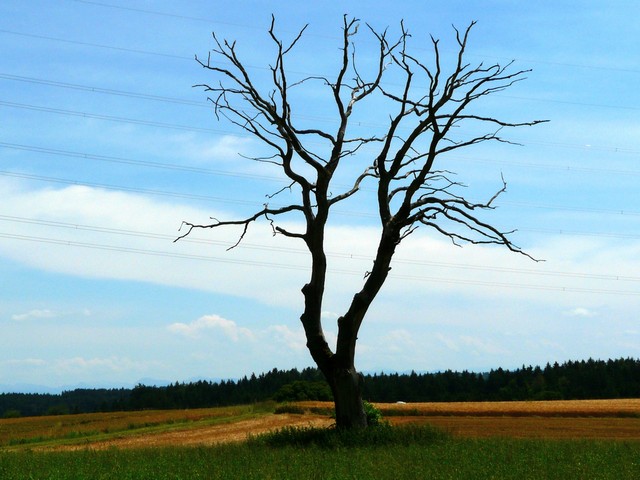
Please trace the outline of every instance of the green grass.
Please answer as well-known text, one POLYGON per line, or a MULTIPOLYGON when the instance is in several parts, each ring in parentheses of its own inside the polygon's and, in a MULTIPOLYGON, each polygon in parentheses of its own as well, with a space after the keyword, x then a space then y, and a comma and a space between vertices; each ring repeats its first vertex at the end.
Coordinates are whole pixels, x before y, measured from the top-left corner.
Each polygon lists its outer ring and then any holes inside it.
POLYGON ((408 429, 396 428, 375 432, 368 442, 365 434, 348 435, 337 440, 341 434, 328 441, 325 432, 289 429, 279 433, 258 437, 246 443, 211 447, 179 447, 155 449, 60 452, 39 452, 29 451, 0 453, 0 478, 4 480, 32 479, 53 480, 88 479, 151 479, 155 480, 176 479, 356 479, 360 480, 409 479, 525 479, 636 480, 640 478, 640 442, 602 441, 559 441, 496 439, 471 440, 452 438, 429 427, 408 429))

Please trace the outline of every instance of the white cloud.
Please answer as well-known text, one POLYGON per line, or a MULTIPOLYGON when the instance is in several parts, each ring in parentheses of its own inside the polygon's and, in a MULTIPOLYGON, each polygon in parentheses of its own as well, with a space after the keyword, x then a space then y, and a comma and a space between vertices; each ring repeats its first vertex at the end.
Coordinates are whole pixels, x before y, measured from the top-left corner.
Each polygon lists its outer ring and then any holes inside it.
POLYGON ((584 307, 577 307, 573 309, 565 312, 565 316, 576 317, 580 317, 589 318, 598 316, 598 312, 584 307))
POLYGON ((234 136, 230 135, 226 135, 213 142, 210 141, 199 145, 191 145, 191 150, 194 155, 205 161, 209 162, 219 160, 224 160, 237 163, 240 154, 247 155, 248 148, 256 142, 252 138, 234 136))
POLYGON ((274 340, 278 343, 283 345, 288 349, 298 352, 306 351, 306 339, 302 328, 293 329, 286 325, 273 325, 266 328, 266 333, 274 340))
POLYGON ((56 312, 46 309, 35 309, 28 312, 20 314, 15 314, 11 316, 12 320, 17 321, 24 321, 34 319, 55 318, 61 315, 56 312))
MULTIPOLYGON (((213 139, 209 138, 205 139, 198 135, 190 133, 171 136, 169 142, 160 141, 156 142, 171 150, 176 158, 180 158, 198 167, 219 169, 231 177, 238 177, 259 176, 262 180, 275 181, 277 185, 289 183, 281 177, 275 166, 268 163, 245 160, 260 155, 258 152, 264 147, 251 137, 242 137, 234 135, 223 135, 213 139)), ((166 150, 160 153, 166 154, 166 150)))
POLYGON ((496 355, 507 356, 511 355, 511 352, 499 345, 493 340, 486 338, 475 337, 467 335, 461 335, 460 339, 465 346, 470 348, 472 353, 482 355, 488 354, 489 355, 496 355))
POLYGON ((175 333, 194 338, 198 338, 204 331, 220 331, 225 336, 235 342, 237 342, 241 339, 253 340, 256 336, 248 329, 243 327, 239 327, 234 321, 226 319, 217 315, 205 315, 189 323, 173 323, 167 327, 169 331, 175 333))
POLYGON ((34 309, 24 313, 11 315, 12 320, 17 321, 24 321, 38 319, 47 319, 65 317, 75 315, 79 315, 87 317, 91 315, 91 311, 87 308, 75 311, 56 311, 48 309, 34 309))
POLYGON ((450 350, 457 352, 460 351, 460 348, 456 342, 448 337, 440 333, 439 333, 435 335, 435 337, 450 350))
MULTIPOLYGON (((297 352, 306 352, 306 338, 301 324, 294 327, 282 324, 268 325, 251 330, 243 327, 239 327, 236 322, 224 318, 218 315, 212 314, 203 316, 189 323, 173 323, 166 327, 168 331, 196 340, 201 339, 206 332, 220 332, 225 337, 240 345, 233 348, 243 349, 246 345, 247 349, 254 348, 256 343, 281 350, 297 352)), ((326 337, 328 342, 335 341, 335 336, 330 334, 326 337)))
POLYGON ((105 370, 117 372, 127 372, 133 370, 143 370, 148 366, 148 362, 137 362, 125 357, 88 358, 78 356, 65 359, 59 359, 52 362, 52 367, 56 372, 77 371, 96 371, 105 370))
POLYGON ((0 366, 6 367, 5 372, 0 371, 0 376, 10 370, 14 378, 27 379, 31 382, 46 384, 50 386, 57 386, 52 383, 64 378, 73 382, 90 382, 94 384, 114 379, 144 374, 153 368, 157 369, 162 366, 157 362, 149 360, 134 360, 125 356, 93 357, 73 356, 75 357, 46 359, 37 358, 11 359, 0 362, 0 366))
MULTIPOLYGON (((256 342, 266 339, 269 345, 263 355, 276 359, 308 358, 303 333, 296 320, 303 308, 300 288, 308 279, 308 257, 301 242, 273 235, 268 223, 252 225, 240 248, 227 252, 226 248, 237 240, 238 230, 220 229, 194 232, 194 238, 206 241, 171 243, 182 219, 205 222, 212 216, 235 218, 232 213, 168 202, 141 195, 84 187, 53 189, 21 189, 14 183, 3 195, 2 214, 54 222, 99 226, 102 230, 88 230, 24 223, 11 224, 12 234, 60 240, 60 244, 1 239, 0 255, 36 269, 82 277, 131 280, 217 293, 230 305, 248 298, 279 309, 277 315, 292 319, 288 326, 275 319, 260 326, 260 311, 246 313, 240 324, 215 315, 193 316, 186 321, 163 327, 166 337, 176 341, 168 332, 192 339, 218 337, 227 340, 228 350, 254 352, 256 342), (135 249, 138 253, 68 246, 69 242, 112 246, 116 249, 135 249), (125 235, 113 233, 107 229, 156 233, 162 236, 125 235)), ((523 342, 533 334, 552 331, 560 336, 576 326, 569 315, 585 318, 596 313, 604 320, 614 315, 627 319, 637 310, 637 296, 593 296, 600 290, 631 290, 631 281, 607 279, 612 274, 634 278, 640 270, 640 244, 634 240, 556 236, 537 244, 535 255, 548 261, 539 264, 497 248, 478 246, 459 248, 423 228, 407 238, 400 246, 389 278, 365 320, 358 349, 359 361, 373 368, 431 368, 423 348, 408 345, 407 341, 422 338, 443 354, 437 365, 461 365, 466 369, 484 354, 485 364, 500 365, 500 359, 525 358, 511 340, 504 340, 505 331, 523 342), (395 330, 392 344, 387 342, 390 330, 395 330), (473 327, 481 324, 484 330, 473 333, 473 327), (513 288, 528 285, 538 288, 513 288)), ((370 269, 379 233, 376 226, 344 225, 326 229, 329 272, 322 314, 330 347, 335 347, 335 319, 346 310, 363 283, 363 273, 370 269)), ((23 306, 24 311, 12 310, 15 328, 24 326, 18 321, 64 313, 53 308, 31 311, 23 306)), ((584 334, 573 336, 562 358, 573 357, 584 334)), ((557 349, 539 345, 539 357, 546 351, 556 355, 557 349)), ((113 350, 94 355, 107 359, 113 350)), ((86 350, 78 353, 88 359, 86 350)), ((599 355, 595 349, 587 355, 599 355)))
MULTIPOLYGON (((59 189, 21 190, 15 182, 9 185, 2 201, 14 216, 79 225, 98 226, 100 230, 55 227, 49 224, 17 223, 11 227, 15 235, 55 240, 56 244, 38 241, 37 248, 25 248, 25 241, 5 239, 0 243, 0 255, 36 268, 87 277, 143 281, 251 298, 272 305, 285 306, 299 311, 302 303, 300 288, 307 280, 309 260, 302 243, 280 236, 274 237, 267 223, 252 225, 240 247, 227 253, 226 248, 236 242, 239 232, 233 228, 194 232, 192 240, 204 239, 213 243, 183 241, 171 243, 183 218, 206 223, 210 216, 233 218, 234 214, 166 202, 142 195, 76 186, 59 189), (120 229, 127 235, 117 234, 109 229, 120 229)), ((548 262, 537 264, 503 249, 471 245, 460 248, 424 229, 408 237, 399 248, 388 282, 381 291, 381 298, 417 298, 455 292, 465 298, 528 299, 538 301, 543 293, 546 304, 555 303, 566 309, 591 291, 627 289, 626 283, 608 281, 607 274, 635 277, 640 263, 640 244, 610 245, 606 241, 562 236, 541 243, 534 253, 548 262), (576 278, 564 273, 577 272, 576 278)), ((324 318, 343 312, 362 285, 364 272, 370 270, 379 232, 376 226, 338 226, 328 228, 326 234, 329 271, 324 318)))
POLYGON ((245 237, 246 245, 229 252, 225 250, 237 241, 240 232, 233 228, 216 230, 214 234, 208 231, 194 232, 191 238, 174 243, 181 221, 186 219, 198 223, 209 223, 211 215, 226 219, 232 216, 219 210, 199 209, 140 195, 79 186, 56 189, 26 190, 13 183, 3 194, 3 207, 0 214, 10 212, 12 217, 32 219, 43 223, 17 222, 11 225, 13 238, 4 238, 0 243, 0 255, 34 268, 84 277, 142 281, 165 285, 212 291, 236 296, 256 298, 268 304, 293 305, 300 299, 299 289, 307 266, 305 256, 298 254, 287 239, 274 239, 268 224, 256 225, 245 237), (265 256, 265 250, 273 246, 279 249, 265 256), (26 242, 20 238, 32 238, 36 242, 26 242))
POLYGON ((1 362, 5 364, 16 367, 20 366, 33 367, 39 367, 44 365, 47 363, 43 359, 33 358, 28 358, 24 359, 11 359, 1 362))
POLYGON ((387 346, 391 351, 398 352, 404 352, 409 351, 415 349, 416 345, 415 340, 414 341, 415 336, 408 331, 404 329, 395 329, 390 331, 386 337, 387 346))

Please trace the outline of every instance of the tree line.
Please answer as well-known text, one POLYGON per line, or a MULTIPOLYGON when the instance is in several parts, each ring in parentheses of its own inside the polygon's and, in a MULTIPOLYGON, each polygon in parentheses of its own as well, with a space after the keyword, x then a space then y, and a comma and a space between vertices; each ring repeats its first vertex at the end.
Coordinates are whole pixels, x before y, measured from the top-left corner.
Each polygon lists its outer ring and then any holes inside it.
MULTIPOLYGON (((433 373, 380 373, 364 375, 363 397, 372 402, 399 402, 491 401, 629 398, 640 398, 640 359, 622 358, 608 361, 599 360, 571 361, 561 364, 547 364, 544 368, 528 366, 513 370, 496 369, 486 373, 444 371, 433 373)), ((320 371, 314 368, 306 368, 300 371, 296 369, 284 370, 273 369, 268 372, 236 380, 202 381, 183 383, 178 382, 165 386, 148 386, 140 384, 132 389, 78 389, 57 394, 38 394, 8 393, 0 394, 0 411, 5 418, 9 417, 152 409, 183 409, 235 405, 266 401, 332 400, 331 392, 320 371)))

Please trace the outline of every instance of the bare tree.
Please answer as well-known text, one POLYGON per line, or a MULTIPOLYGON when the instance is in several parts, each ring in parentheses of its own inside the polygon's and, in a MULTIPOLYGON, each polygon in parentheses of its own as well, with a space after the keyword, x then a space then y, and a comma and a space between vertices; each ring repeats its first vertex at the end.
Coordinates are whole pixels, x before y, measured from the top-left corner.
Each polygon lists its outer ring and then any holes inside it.
POLYGON ((515 123, 468 111, 471 106, 490 94, 504 90, 524 78, 525 70, 511 71, 512 63, 471 66, 465 59, 468 36, 475 22, 464 31, 454 29, 458 48, 448 75, 444 74, 438 40, 430 37, 434 55, 430 66, 408 52, 409 34, 401 21, 399 36, 391 41, 387 32, 379 32, 366 24, 369 34, 376 44, 375 66, 369 65, 366 75, 356 66, 355 43, 361 21, 345 17, 342 25, 341 58, 336 77, 312 76, 290 83, 285 62, 302 37, 306 26, 287 44, 276 35, 273 17, 268 34, 276 53, 271 66, 268 85, 258 84, 237 54, 236 44, 213 36, 216 46, 205 61, 196 58, 200 65, 216 75, 216 83, 201 85, 210 95, 218 120, 223 119, 258 139, 271 150, 271 156, 253 159, 277 164, 297 201, 284 206, 272 207, 267 205, 247 218, 228 220, 214 220, 209 224, 182 223, 186 230, 177 240, 185 237, 197 228, 214 228, 234 225, 242 227, 238 245, 253 222, 263 218, 271 223, 274 233, 302 240, 311 255, 311 277, 302 289, 304 308, 301 318, 311 356, 328 381, 334 395, 337 427, 354 428, 367 426, 361 394, 362 378, 354 366, 357 336, 366 313, 388 276, 396 247, 420 225, 431 227, 455 243, 498 244, 520 254, 527 255, 508 238, 508 234, 481 219, 477 213, 493 208, 494 201, 506 188, 506 182, 487 202, 475 203, 457 193, 461 185, 447 169, 436 169, 436 161, 444 154, 484 142, 508 142, 499 134, 503 128, 535 125, 541 121, 515 123), (337 344, 333 351, 327 343, 321 321, 321 314, 327 271, 325 248, 325 230, 333 207, 358 193, 366 180, 375 184, 380 225, 380 236, 374 263, 346 311, 338 320, 337 344), (300 127, 295 118, 291 90, 303 87, 310 82, 320 82, 327 90, 337 124, 334 130, 300 127), (351 115, 375 99, 389 106, 388 123, 381 134, 349 136, 351 115), (360 174, 341 190, 331 182, 348 157, 352 165, 354 157, 367 159, 360 174), (301 231, 293 231, 278 224, 279 216, 298 214, 305 224, 301 231), (478 124, 484 133, 464 137, 464 132, 478 131, 478 124))

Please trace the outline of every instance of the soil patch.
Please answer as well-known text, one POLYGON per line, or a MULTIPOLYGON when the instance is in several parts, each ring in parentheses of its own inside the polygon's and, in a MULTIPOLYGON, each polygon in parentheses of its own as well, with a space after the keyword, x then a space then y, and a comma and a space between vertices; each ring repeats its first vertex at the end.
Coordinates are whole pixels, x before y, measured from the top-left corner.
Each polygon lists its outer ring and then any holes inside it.
POLYGON ((99 450, 111 448, 141 448, 175 446, 215 445, 220 443, 239 442, 245 440, 251 435, 256 435, 287 426, 308 426, 321 427, 329 426, 335 422, 325 416, 311 415, 284 414, 280 415, 270 414, 256 418, 218 425, 180 429, 167 432, 134 435, 102 441, 45 448, 49 450, 75 450, 88 448, 99 450))
POLYGON ((426 423, 443 429, 455 436, 471 438, 505 437, 514 438, 553 439, 589 439, 612 440, 631 440, 640 441, 640 418, 598 417, 550 417, 518 416, 514 417, 502 416, 448 416, 390 417, 390 421, 393 425, 426 423))

